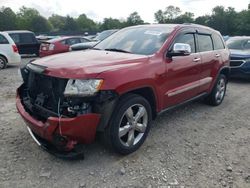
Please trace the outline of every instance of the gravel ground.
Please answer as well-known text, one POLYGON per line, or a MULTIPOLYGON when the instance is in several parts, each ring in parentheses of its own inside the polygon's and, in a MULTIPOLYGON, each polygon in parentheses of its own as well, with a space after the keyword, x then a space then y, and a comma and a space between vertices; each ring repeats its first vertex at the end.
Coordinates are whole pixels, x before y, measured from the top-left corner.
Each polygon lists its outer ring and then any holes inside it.
MULTIPOLYGON (((0 143, 1 147, 0 154, 0 187, 80 187, 167 187, 171 188, 198 187, 250 187, 250 82, 232 80, 228 85, 227 95, 222 105, 218 107, 211 107, 198 102, 191 104, 173 111, 161 114, 154 122, 147 140, 138 151, 128 156, 120 156, 106 150, 98 141, 85 147, 85 160, 70 161, 59 159, 51 155, 39 148, 29 135, 24 123, 18 114, 15 107, 15 90, 20 85, 21 81, 17 73, 18 65, 11 65, 6 69, 0 71, 0 143)), ((23 63, 28 61, 30 59, 23 59, 23 63)))

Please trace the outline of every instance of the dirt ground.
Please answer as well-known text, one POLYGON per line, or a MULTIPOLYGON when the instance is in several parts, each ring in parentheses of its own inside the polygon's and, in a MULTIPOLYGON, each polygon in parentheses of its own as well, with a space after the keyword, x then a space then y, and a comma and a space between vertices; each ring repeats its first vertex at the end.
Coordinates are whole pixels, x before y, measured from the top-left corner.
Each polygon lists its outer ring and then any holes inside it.
MULTIPOLYGON (((0 187, 21 187, 25 188, 32 187, 105 187, 166 187, 173 188, 196 187, 236 187, 245 188, 250 187, 250 82, 239 80, 230 81, 224 103, 218 107, 211 107, 199 102, 193 103, 173 111, 161 114, 154 122, 147 140, 138 151, 128 156, 120 156, 105 149, 102 144, 97 141, 91 145, 85 147, 85 160, 70 161, 59 159, 40 149, 30 136, 24 123, 17 112, 15 106, 15 90, 20 85, 21 81, 17 72, 19 65, 11 65, 6 69, 0 71, 0 181, 0 187)), ((22 63, 26 62, 30 59, 24 59, 22 63)))

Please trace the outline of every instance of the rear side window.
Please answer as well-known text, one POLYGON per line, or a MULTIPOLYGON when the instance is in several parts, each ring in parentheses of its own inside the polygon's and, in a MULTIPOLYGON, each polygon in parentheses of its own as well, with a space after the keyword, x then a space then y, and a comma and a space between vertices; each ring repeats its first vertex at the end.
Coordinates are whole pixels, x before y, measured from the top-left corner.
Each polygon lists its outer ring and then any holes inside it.
POLYGON ((28 43, 28 44, 32 43, 36 43, 35 36, 33 34, 29 33, 24 33, 20 34, 20 43, 24 43, 22 44, 28 43))
POLYGON ((37 43, 37 41, 35 37, 32 33, 13 33, 9 34, 16 44, 32 44, 37 43))
POLYGON ((199 50, 200 52, 211 51, 213 50, 213 45, 211 36, 209 35, 198 34, 197 37, 198 35, 198 40, 199 50))
POLYGON ((223 42, 220 36, 216 34, 214 35, 213 35, 214 49, 217 50, 224 49, 225 47, 223 42))
POLYGON ((76 44, 81 42, 79 38, 70 38, 72 39, 67 39, 67 44, 70 45, 76 44))
POLYGON ((91 42, 90 41, 84 38, 80 38, 81 43, 87 42, 91 42))
POLYGON ((19 34, 9 34, 10 36, 16 44, 19 44, 20 43, 20 39, 19 34))
POLYGON ((182 35, 181 35, 176 39, 175 43, 182 43, 189 44, 191 47, 191 52, 194 53, 196 52, 195 47, 195 41, 194 34, 190 33, 182 35))
POLYGON ((0 44, 9 44, 8 40, 2 35, 0 33, 0 44))

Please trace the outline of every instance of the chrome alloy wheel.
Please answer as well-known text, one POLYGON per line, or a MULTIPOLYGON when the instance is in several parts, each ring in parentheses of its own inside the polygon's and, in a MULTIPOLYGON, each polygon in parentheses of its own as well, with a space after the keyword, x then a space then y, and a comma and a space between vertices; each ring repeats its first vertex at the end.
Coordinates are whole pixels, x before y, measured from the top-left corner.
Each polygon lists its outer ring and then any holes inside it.
POLYGON ((222 78, 218 81, 217 86, 217 90, 215 96, 216 102, 219 103, 223 100, 225 93, 226 87, 226 83, 225 79, 222 78))
POLYGON ((121 119, 119 126, 119 138, 121 142, 124 146, 129 147, 136 145, 142 138, 146 130, 148 123, 148 116, 146 108, 142 105, 140 104, 136 104, 132 106, 131 106, 126 110, 121 119))

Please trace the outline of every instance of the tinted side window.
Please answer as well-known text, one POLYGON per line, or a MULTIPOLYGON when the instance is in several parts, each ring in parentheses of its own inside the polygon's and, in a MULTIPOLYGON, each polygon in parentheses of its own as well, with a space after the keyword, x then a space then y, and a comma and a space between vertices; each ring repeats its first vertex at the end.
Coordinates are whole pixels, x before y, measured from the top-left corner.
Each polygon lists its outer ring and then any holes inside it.
POLYGON ((176 39, 175 43, 182 43, 189 44, 191 47, 191 52, 194 53, 196 52, 195 47, 195 41, 194 34, 188 33, 190 34, 185 34, 180 36, 176 39))
POLYGON ((84 38, 80 38, 81 43, 88 42, 90 41, 84 38))
POLYGON ((214 48, 215 50, 224 49, 225 47, 223 42, 222 41, 221 37, 219 35, 215 34, 216 35, 213 35, 214 48))
POLYGON ((212 40, 210 35, 204 35, 198 34, 198 38, 199 50, 201 52, 208 51, 212 51, 213 49, 213 45, 212 40))
POLYGON ((72 45, 78 43, 80 43, 80 39, 78 38, 70 38, 72 39, 67 39, 67 43, 68 45, 72 45))
POLYGON ((19 34, 16 34, 12 33, 14 34, 9 34, 10 36, 16 44, 19 44, 20 43, 20 39, 19 34))
POLYGON ((244 43, 244 48, 245 50, 249 50, 250 48, 250 40, 246 40, 245 45, 244 43))
POLYGON ((34 35, 30 33, 21 33, 20 36, 20 43, 25 44, 36 43, 36 41, 34 35))
POLYGON ((2 35, 0 33, 0 44, 9 44, 8 40, 2 35))

